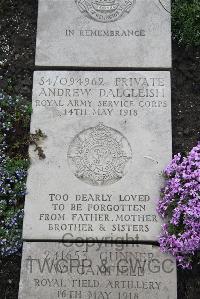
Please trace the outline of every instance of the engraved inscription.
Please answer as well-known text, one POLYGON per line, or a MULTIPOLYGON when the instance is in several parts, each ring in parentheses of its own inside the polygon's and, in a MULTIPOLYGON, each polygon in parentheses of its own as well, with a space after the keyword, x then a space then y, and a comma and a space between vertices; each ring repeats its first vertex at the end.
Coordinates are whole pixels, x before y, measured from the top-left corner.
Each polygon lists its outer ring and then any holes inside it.
POLYGON ((136 0, 75 0, 75 1, 81 12, 85 13, 85 15, 89 18, 90 18, 99 22, 104 22, 104 23, 116 21, 123 17, 125 15, 129 13, 135 4, 136 0))
MULTIPOLYGON (((152 240, 156 240, 162 223, 155 210, 155 199, 159 197, 159 187, 162 182, 162 178, 160 174, 170 158, 171 143, 170 130, 170 76, 168 72, 132 71, 105 72, 101 71, 36 71, 34 80, 32 130, 40 129, 48 136, 41 146, 45 149, 46 159, 41 162, 31 146, 30 155, 35 164, 30 169, 28 180, 28 203, 26 210, 24 238, 61 240, 65 243, 75 240, 83 242, 88 241, 90 247, 92 242, 113 242, 119 240, 125 243, 152 240), (33 226, 41 229, 34 231, 33 226), (38 210, 32 213, 34 208, 38 210)), ((115 293, 114 299, 131 299, 122 297, 118 298, 115 293)), ((89 299, 104 299, 99 297, 89 299)))
POLYGON ((145 245, 121 243, 110 243, 106 242, 94 243, 87 243, 35 242, 28 243, 24 242, 24 247, 22 263, 22 271, 19 298, 22 299, 33 298, 64 299, 128 299, 165 298, 176 299, 176 264, 173 257, 160 252, 159 248, 151 245, 145 245))
POLYGON ((68 154, 68 160, 71 168, 76 177, 85 182, 92 185, 106 185, 114 183, 120 180, 126 173, 132 157, 132 151, 129 143, 125 137, 118 131, 100 123, 95 127, 89 128, 79 133, 72 141, 69 147, 68 154))

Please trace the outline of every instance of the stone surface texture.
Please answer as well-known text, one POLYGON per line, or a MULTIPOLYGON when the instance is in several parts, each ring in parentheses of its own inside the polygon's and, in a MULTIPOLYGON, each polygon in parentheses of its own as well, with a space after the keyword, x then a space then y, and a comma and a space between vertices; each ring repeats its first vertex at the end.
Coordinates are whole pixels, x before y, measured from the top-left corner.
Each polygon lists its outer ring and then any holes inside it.
POLYGON ((39 66, 104 67, 159 68, 171 68, 171 29, 170 0, 114 0, 110 1, 88 0, 40 0, 39 3, 37 36, 36 59, 36 65, 39 66))
POLYGON ((72 71, 37 71, 34 75, 33 102, 33 112, 31 126, 32 133, 40 129, 48 137, 39 142, 46 156, 44 160, 39 159, 35 146, 30 146, 31 165, 28 175, 23 236, 25 240, 35 240, 40 239, 47 240, 76 239, 80 237, 86 240, 90 238, 100 240, 122 238, 123 240, 134 239, 156 241, 161 230, 161 221, 156 211, 156 205, 163 181, 161 172, 171 159, 171 105, 170 72, 162 72, 94 71, 90 72, 72 71))
POLYGON ((172 257, 160 252, 159 248, 151 245, 105 244, 101 243, 97 244, 85 243, 86 244, 44 243, 25 243, 23 253, 21 278, 19 295, 19 299, 55 299, 60 298, 75 299, 120 299, 124 298, 135 299, 144 299, 148 298, 157 299, 176 299, 176 285, 177 281, 176 274, 176 265, 175 261, 172 257))

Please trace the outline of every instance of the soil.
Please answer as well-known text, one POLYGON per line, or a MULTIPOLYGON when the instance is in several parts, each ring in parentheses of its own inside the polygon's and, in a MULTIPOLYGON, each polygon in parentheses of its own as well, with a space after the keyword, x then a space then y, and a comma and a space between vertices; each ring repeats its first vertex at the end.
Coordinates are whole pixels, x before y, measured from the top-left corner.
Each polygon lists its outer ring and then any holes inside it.
MULTIPOLYGON (((0 88, 4 89, 9 95, 21 95, 27 99, 27 101, 31 101, 32 84, 32 80, 34 68, 35 46, 37 15, 37 1, 33 0, 0 0, 0 12, 1 16, 0 27, 0 41, 1 45, 0 56, 0 88)), ((173 154, 180 152, 186 154, 200 139, 200 103, 199 99, 200 89, 200 48, 180 47, 174 41, 173 46, 172 92, 172 121, 173 143, 173 154)), ((20 256, 12 256, 6 258, 0 259, 0 298, 5 299, 17 299, 21 260, 20 256)), ((188 271, 178 270, 178 299, 195 299, 200 298, 200 267, 196 265, 192 271, 188 271)))
POLYGON ((172 51, 173 57, 172 80, 172 118, 173 150, 173 154, 180 152, 186 155, 191 148, 197 144, 198 140, 200 141, 200 103, 199 99, 200 91, 200 47, 196 48, 182 47, 178 46, 175 42, 173 45, 172 51))

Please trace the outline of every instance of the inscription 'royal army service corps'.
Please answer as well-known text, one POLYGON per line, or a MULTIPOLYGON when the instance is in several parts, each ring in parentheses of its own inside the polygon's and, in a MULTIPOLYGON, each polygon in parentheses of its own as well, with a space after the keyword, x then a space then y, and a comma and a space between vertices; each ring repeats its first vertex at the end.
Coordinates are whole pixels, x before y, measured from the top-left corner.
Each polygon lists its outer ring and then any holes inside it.
POLYGON ((135 5, 136 0, 75 0, 75 1, 81 12, 85 13, 87 17, 91 18, 99 22, 112 22, 117 20, 129 13, 134 5, 135 5))
POLYGON ((132 151, 128 140, 118 131, 109 127, 105 127, 101 122, 99 125, 87 129, 77 134, 70 144, 68 152, 68 159, 70 167, 77 178, 78 178, 86 183, 93 185, 106 185, 114 183, 120 180, 126 173, 130 162, 132 158, 132 151))

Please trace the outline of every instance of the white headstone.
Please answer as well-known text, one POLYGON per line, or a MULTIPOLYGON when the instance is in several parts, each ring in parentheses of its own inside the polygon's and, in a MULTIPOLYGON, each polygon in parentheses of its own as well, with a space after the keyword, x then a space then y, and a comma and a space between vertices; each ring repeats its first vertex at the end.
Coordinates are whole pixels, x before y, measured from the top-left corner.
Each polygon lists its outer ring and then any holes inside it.
POLYGON ((25 242, 24 246, 20 287, 19 294, 19 299, 55 299, 59 298, 74 299, 147 299, 177 299, 176 288, 177 279, 176 276, 176 264, 174 258, 168 255, 160 253, 159 248, 149 245, 107 244, 100 243, 96 244, 87 243, 83 244, 41 243, 34 242, 30 243, 25 242))
POLYGON ((171 159, 171 110, 170 77, 169 72, 138 72, 112 71, 108 72, 98 71, 89 72, 71 71, 37 71, 34 76, 33 99, 33 112, 31 126, 32 133, 40 129, 48 137, 40 143, 46 155, 45 160, 40 160, 34 146, 30 146, 31 165, 28 176, 23 237, 28 240, 34 239, 53 240, 82 238, 86 240, 90 238, 101 240, 121 238, 125 240, 132 239, 149 240, 156 241, 161 227, 161 221, 156 211, 156 207, 162 182, 162 171, 171 159))
POLYGON ((171 68, 171 29, 170 0, 105 0, 39 0, 36 58, 36 66, 63 66, 90 67, 121 67, 144 68, 171 68))

